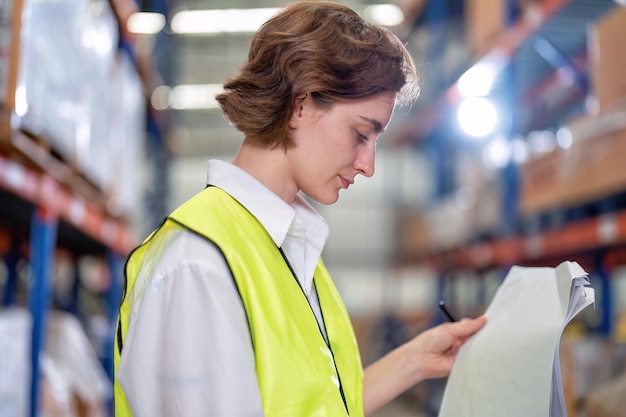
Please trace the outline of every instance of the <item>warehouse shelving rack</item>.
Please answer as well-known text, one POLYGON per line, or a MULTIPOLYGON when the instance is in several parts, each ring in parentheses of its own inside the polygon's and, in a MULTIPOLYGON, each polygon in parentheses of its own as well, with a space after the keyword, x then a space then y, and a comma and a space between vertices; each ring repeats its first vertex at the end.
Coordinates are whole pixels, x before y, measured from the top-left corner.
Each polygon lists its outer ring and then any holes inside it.
MULTIPOLYGON (((45 343, 48 312, 52 305, 52 281, 56 252, 60 249, 68 251, 75 256, 90 255, 102 258, 107 266, 108 274, 104 292, 96 295, 103 301, 110 331, 100 348, 102 362, 108 376, 113 380, 113 351, 114 331, 123 283, 123 268, 125 257, 139 241, 133 226, 128 218, 111 211, 107 206, 107 192, 90 181, 73 162, 59 156, 46 139, 12 126, 19 67, 23 0, 11 0, 3 5, 3 35, 10 39, 2 62, 4 73, 3 85, 4 97, 0 97, 0 252, 6 264, 6 277, 2 299, 2 308, 16 304, 20 283, 18 265, 21 260, 27 261, 29 267, 26 288, 26 306, 32 318, 30 415, 36 417, 40 400, 40 353, 45 343)), ((109 3, 121 27, 118 54, 127 54, 135 65, 144 92, 149 92, 159 80, 147 54, 136 55, 133 40, 123 27, 124 22, 137 7, 133 0, 116 0, 109 3)), ((146 133, 160 141, 163 114, 156 114, 145 101, 148 116, 146 133)))
MULTIPOLYGON (((615 327, 614 304, 611 295, 612 270, 624 263, 626 251, 626 187, 565 206, 555 206, 529 210, 522 206, 521 184, 525 173, 518 164, 512 161, 497 172, 501 194, 498 204, 499 215, 492 229, 476 231, 449 245, 429 245, 427 236, 425 212, 456 192, 455 177, 449 166, 456 152, 463 152, 463 146, 457 142, 462 134, 452 129, 452 110, 462 100, 456 78, 404 123, 394 141, 394 145, 426 152, 432 164, 434 187, 431 201, 424 207, 411 208, 402 203, 398 208, 398 253, 394 264, 398 269, 428 266, 437 275, 440 300, 450 295, 457 277, 491 277, 495 271, 501 280, 512 265, 556 265, 566 259, 575 260, 592 273, 597 292, 598 320, 589 326, 589 331, 609 339, 615 327)), ((586 2, 574 0, 548 0, 533 2, 533 14, 515 14, 518 1, 503 0, 507 25, 487 49, 457 73, 462 74, 484 63, 494 63, 501 69, 498 96, 505 106, 525 111, 510 116, 502 130, 503 136, 511 138, 525 134, 534 129, 558 129, 568 118, 583 112, 590 87, 589 70, 591 63, 586 50, 568 50, 564 52, 543 37, 543 29, 550 26, 554 20, 563 19, 568 7, 587 7, 586 2), (532 50, 552 68, 530 83, 528 77, 521 82, 521 72, 529 67, 517 68, 518 64, 527 64, 528 56, 518 59, 521 49, 532 50), (565 71, 573 82, 566 90, 562 84, 562 76, 565 71)), ((613 2, 603 1, 590 5, 598 7, 595 13, 584 17, 590 22, 604 13, 620 7, 613 2)), ((598 136, 612 134, 603 119, 587 122, 586 128, 599 131, 598 136)), ((479 309, 486 302, 485 293, 478 293, 479 300, 469 301, 470 307, 479 309)), ((445 319, 435 313, 432 318, 438 323, 445 319)), ((455 312, 459 314, 478 314, 473 310, 455 312)), ((428 62, 438 62, 439 57, 427 57, 428 62)), ((491 285, 478 278, 479 286, 491 285)), ((441 48, 429 48, 436 54, 441 52, 441 48)), ((434 392, 442 388, 433 383, 434 392)), ((434 19, 446 17, 430 15, 434 19)), ((548 182, 556 187, 558 182, 548 182)), ((455 228, 451 222, 447 227, 455 228)))
MULTIPOLYGON (((398 257, 397 263, 400 267, 417 263, 427 263, 443 274, 460 269, 483 270, 494 267, 507 268, 516 263, 532 264, 589 253, 605 253, 620 252, 626 243, 626 214, 609 201, 620 197, 609 195, 588 202, 587 206, 602 205, 599 200, 606 199, 608 210, 596 209, 597 215, 562 219, 568 215, 563 208, 559 227, 541 227, 537 230, 524 231, 524 224, 530 217, 532 221, 551 214, 541 212, 525 213, 520 206, 520 173, 518 165, 512 162, 500 171, 502 196, 500 203, 501 225, 490 233, 469 237, 455 246, 445 249, 431 248, 416 252, 409 249, 398 257)), ((558 84, 557 70, 564 68, 574 75, 575 86, 549 109, 554 115, 566 107, 584 108, 583 103, 588 93, 587 58, 585 51, 575 50, 572 56, 565 55, 540 36, 540 31, 569 6, 575 6, 574 0, 547 0, 536 2, 533 13, 519 15, 509 20, 509 25, 491 44, 488 49, 462 72, 489 62, 496 62, 508 87, 516 82, 515 69, 510 68, 521 47, 536 48, 543 59, 553 65, 553 69, 520 93, 521 106, 537 106, 557 94, 558 84)), ((457 79, 430 104, 406 123, 394 141, 394 145, 405 147, 429 146, 423 144, 451 140, 441 136, 440 128, 450 122, 449 112, 461 99, 457 79)), ((452 181, 440 178, 448 173, 436 170, 434 174, 439 187, 434 193, 434 200, 444 197, 454 190, 450 185, 452 181)), ((438 145, 434 147, 439 154, 435 159, 441 161, 449 157, 450 148, 438 145)), ((505 129, 511 137, 520 132, 513 118, 505 129)), ((508 17, 515 15, 512 9, 518 2, 506 0, 508 17)), ((619 6, 605 2, 605 12, 619 6)), ((550 114, 542 114, 544 124, 550 123, 550 114)), ((603 121, 598 120, 598 129, 606 131, 603 121)), ((582 204, 578 211, 585 211, 586 205, 582 204)), ((418 233, 424 230, 413 230, 406 233, 418 233)), ((512 95, 510 89, 501 94, 512 95)), ((588 123, 587 129, 593 128, 593 123, 588 123)), ((552 123, 560 121, 553 116, 552 123)), ((406 219, 404 212, 399 218, 406 219)), ((510 96, 507 100, 517 99, 510 96)))

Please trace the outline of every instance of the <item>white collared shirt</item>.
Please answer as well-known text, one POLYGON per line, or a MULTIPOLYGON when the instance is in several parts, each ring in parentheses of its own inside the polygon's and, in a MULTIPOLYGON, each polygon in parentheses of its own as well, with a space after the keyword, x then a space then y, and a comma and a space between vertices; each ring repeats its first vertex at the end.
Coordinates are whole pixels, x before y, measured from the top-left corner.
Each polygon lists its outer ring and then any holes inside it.
MULTIPOLYGON (((198 416, 229 417, 263 416, 260 394, 256 378, 254 358, 246 316, 225 260, 215 247, 203 238, 182 230, 167 237, 149 255, 156 263, 143 289, 137 289, 143 295, 134 307, 117 374, 135 417, 193 417, 198 416)), ((328 226, 324 219, 298 194, 289 205, 254 178, 234 165, 218 160, 209 160, 207 183, 225 190, 251 212, 266 229, 278 247, 282 248, 304 291, 323 331, 319 303, 312 285, 314 271, 328 235, 328 226)))

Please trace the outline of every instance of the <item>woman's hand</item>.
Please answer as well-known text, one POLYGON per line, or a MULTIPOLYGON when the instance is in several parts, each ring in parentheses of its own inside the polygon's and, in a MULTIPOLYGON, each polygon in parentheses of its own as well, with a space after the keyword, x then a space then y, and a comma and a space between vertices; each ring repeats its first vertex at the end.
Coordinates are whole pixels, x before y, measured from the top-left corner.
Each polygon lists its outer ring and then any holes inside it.
POLYGON ((427 330, 419 334, 408 342, 395 349, 376 362, 367 367, 364 374, 364 411, 367 416, 389 402, 403 392, 424 379, 445 376, 449 374, 458 351, 464 342, 485 325, 487 318, 483 316, 476 319, 464 319, 458 322, 446 323, 427 330))
POLYGON ((459 349, 465 341, 484 326, 486 322, 486 317, 482 316, 475 319, 465 318, 458 322, 445 323, 422 332, 406 344, 408 351, 407 364, 410 369, 414 369, 419 376, 418 380, 429 378, 443 377, 449 374, 459 349))

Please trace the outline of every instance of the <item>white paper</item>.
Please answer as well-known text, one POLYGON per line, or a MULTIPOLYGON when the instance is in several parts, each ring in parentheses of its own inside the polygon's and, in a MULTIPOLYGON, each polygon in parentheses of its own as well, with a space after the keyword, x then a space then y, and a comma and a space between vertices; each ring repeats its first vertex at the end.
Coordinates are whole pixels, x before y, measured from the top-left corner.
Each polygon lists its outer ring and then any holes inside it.
POLYGON ((546 416, 557 417, 566 415, 560 378, 559 342, 563 331, 568 322, 584 308, 594 302, 594 290, 588 286, 587 274, 576 262, 564 262, 556 268, 544 267, 512 267, 497 291, 485 314, 488 319, 486 326, 464 344, 460 350, 446 385, 439 417, 515 417, 546 416))

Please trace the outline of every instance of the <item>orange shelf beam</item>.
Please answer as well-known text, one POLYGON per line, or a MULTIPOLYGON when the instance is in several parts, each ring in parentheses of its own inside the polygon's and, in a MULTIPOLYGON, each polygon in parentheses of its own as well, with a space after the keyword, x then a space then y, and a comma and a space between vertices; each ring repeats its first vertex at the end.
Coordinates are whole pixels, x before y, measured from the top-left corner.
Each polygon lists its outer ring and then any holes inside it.
POLYGON ((127 224, 105 213, 95 205, 74 194, 50 175, 43 173, 39 173, 3 156, 0 156, 0 186, 27 201, 33 204, 44 208, 85 234, 112 250, 121 254, 128 254, 136 245, 137 241, 131 232, 127 224))
POLYGON ((479 270, 499 266, 510 266, 514 264, 530 263, 546 259, 563 258, 563 260, 573 256, 578 256, 597 249, 606 250, 609 254, 613 251, 619 252, 621 258, 626 261, 625 251, 626 241, 626 210, 603 215, 593 218, 570 223, 559 229, 536 234, 531 236, 506 238, 492 241, 472 244, 440 253, 423 254, 414 260, 428 264, 438 270, 467 269, 475 269, 479 270))

